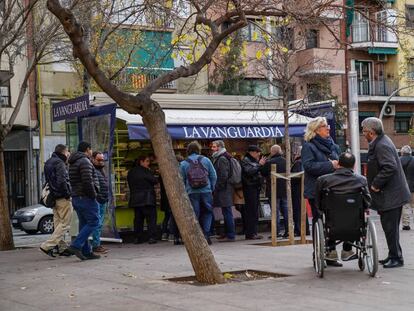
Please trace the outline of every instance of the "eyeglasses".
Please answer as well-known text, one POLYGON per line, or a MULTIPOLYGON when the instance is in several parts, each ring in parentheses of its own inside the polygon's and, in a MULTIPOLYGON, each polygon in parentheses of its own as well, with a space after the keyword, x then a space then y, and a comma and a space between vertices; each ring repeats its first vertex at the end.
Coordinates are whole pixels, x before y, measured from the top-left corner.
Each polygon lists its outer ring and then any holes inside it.
POLYGON ((325 128, 330 129, 330 125, 326 124, 319 126, 319 128, 325 128))

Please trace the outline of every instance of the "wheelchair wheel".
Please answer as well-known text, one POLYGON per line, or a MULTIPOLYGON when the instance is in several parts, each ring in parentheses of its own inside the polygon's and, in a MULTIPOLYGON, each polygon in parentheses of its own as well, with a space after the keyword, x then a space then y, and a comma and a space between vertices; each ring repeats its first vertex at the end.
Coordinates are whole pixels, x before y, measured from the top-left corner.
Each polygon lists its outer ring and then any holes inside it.
POLYGON ((377 236, 376 232, 375 225, 370 218, 368 218, 367 225, 367 230, 366 234, 365 247, 366 253, 365 255, 366 263, 368 270, 370 276, 373 277, 375 276, 377 271, 378 271, 378 255, 377 240, 377 236))
POLYGON ((323 225, 321 218, 315 224, 314 233, 314 237, 313 241, 314 247, 314 267, 317 274, 320 278, 323 278, 324 273, 325 247, 325 241, 323 225))

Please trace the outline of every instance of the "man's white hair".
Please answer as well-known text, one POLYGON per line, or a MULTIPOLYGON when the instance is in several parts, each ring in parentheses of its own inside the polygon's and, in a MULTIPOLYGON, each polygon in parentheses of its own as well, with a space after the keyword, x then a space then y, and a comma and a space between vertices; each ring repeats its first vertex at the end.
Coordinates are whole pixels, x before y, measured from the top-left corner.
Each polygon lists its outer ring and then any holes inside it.
POLYGON ((272 155, 282 154, 282 150, 280 146, 276 144, 272 146, 271 147, 270 151, 272 155))

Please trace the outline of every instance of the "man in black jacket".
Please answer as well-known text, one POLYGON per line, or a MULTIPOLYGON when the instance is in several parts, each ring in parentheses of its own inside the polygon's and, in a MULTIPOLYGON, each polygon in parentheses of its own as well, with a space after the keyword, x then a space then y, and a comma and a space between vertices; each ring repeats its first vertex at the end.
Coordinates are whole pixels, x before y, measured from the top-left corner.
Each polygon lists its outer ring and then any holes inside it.
POLYGON ((72 189, 72 203, 78 217, 79 225, 79 232, 76 238, 69 247, 69 251, 82 260, 91 259, 100 259, 99 255, 93 253, 90 245, 88 239, 92 232, 98 228, 99 224, 99 206, 96 199, 99 187, 94 167, 89 159, 92 155, 91 145, 86 142, 80 142, 78 146, 78 151, 70 156, 69 161, 69 176, 72 189))
POLYGON ((70 198, 71 190, 67 168, 66 164, 69 153, 67 147, 59 143, 55 148, 55 151, 50 159, 46 161, 44 168, 45 179, 49 186, 52 195, 56 201, 53 211, 54 217, 54 231, 51 237, 40 246, 40 250, 49 256, 55 257, 57 253, 62 256, 71 256, 70 252, 67 250, 68 246, 64 240, 64 235, 69 232, 71 219, 73 210, 70 198))
MULTIPOLYGON (((367 181, 364 176, 354 173, 353 170, 355 163, 355 158, 351 153, 345 152, 340 155, 337 170, 333 173, 320 176, 317 180, 315 196, 315 203, 319 210, 321 207, 323 194, 329 191, 338 194, 351 194, 359 192, 362 192, 363 197, 364 209, 368 209, 371 202, 371 197, 369 193, 367 181)), ((338 258, 335 241, 328 241, 329 251, 326 256, 326 261, 328 265, 335 266, 342 266, 342 264, 338 262, 338 258)), ((356 254, 352 251, 352 247, 353 246, 344 241, 341 256, 342 261, 346 261, 358 258, 356 254)))
MULTIPOLYGON (((282 148, 276 144, 271 147, 270 152, 270 158, 266 162, 262 169, 262 173, 266 180, 266 195, 271 203, 272 192, 271 194, 271 168, 272 164, 276 164, 276 173, 286 173, 286 159, 282 155, 282 148)), ((281 178, 277 178, 277 189, 276 198, 278 231, 277 234, 279 238, 283 235, 280 232, 280 213, 282 213, 284 220, 284 229, 285 231, 283 237, 288 237, 288 210, 287 201, 286 184, 286 180, 281 178)))
POLYGON ((404 172, 411 194, 411 201, 403 206, 402 215, 402 220, 403 230, 410 230, 410 216, 412 213, 414 206, 414 158, 412 155, 412 150, 410 146, 406 145, 401 148, 401 155, 400 159, 404 172))
POLYGON ((99 191, 96 199, 99 205, 99 225, 97 229, 92 233, 92 248, 93 252, 98 253, 104 254, 108 252, 108 249, 104 248, 101 244, 100 238, 107 208, 108 204, 109 196, 109 191, 107 178, 104 171, 105 161, 103 153, 96 151, 92 155, 92 162, 95 168, 96 175, 98 179, 99 183, 99 191))
POLYGON ((214 207, 220 207, 223 215, 225 227, 225 234, 217 238, 222 242, 235 242, 235 225, 232 211, 233 201, 233 186, 229 180, 231 176, 231 164, 230 160, 232 156, 228 153, 222 140, 217 140, 212 142, 211 150, 213 151, 212 158, 213 165, 217 174, 217 179, 213 195, 213 203, 214 207))
POLYGON ((248 147, 246 155, 241 161, 243 190, 245 201, 245 236, 247 240, 251 240, 262 239, 263 237, 257 234, 258 230, 258 218, 259 214, 258 211, 260 203, 260 193, 262 182, 261 170, 267 159, 264 157, 261 158, 261 149, 254 145, 248 147))
POLYGON ((150 158, 147 156, 140 156, 137 161, 137 165, 128 172, 127 179, 130 192, 129 207, 134 208, 135 212, 134 226, 136 237, 135 243, 143 243, 143 230, 144 220, 146 220, 148 226, 149 244, 153 244, 156 243, 156 224, 157 220, 156 203, 156 199, 154 187, 158 182, 150 170, 150 158))
POLYGON ((386 268, 394 268, 404 266, 402 251, 399 240, 399 227, 401 216, 402 206, 410 201, 411 197, 410 193, 396 148, 390 138, 384 134, 382 122, 379 118, 369 117, 362 122, 363 134, 369 143, 367 179, 372 198, 372 208, 378 211, 381 218, 381 222, 386 238, 389 250, 388 257, 380 262, 386 268))

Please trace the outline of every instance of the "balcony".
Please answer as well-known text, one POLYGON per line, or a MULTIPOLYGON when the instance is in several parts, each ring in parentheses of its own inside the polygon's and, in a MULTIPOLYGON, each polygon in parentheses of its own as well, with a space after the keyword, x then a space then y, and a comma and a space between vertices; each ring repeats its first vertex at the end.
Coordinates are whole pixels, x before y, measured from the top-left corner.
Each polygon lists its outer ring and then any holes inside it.
MULTIPOLYGON (((114 81, 117 86, 125 90, 130 90, 132 91, 145 88, 149 83, 157 78, 162 75, 168 72, 173 70, 173 68, 146 68, 130 67, 126 67, 121 73, 114 81)), ((177 87, 176 86, 176 81, 173 81, 159 87, 161 92, 175 92, 177 87)))
POLYGON ((303 76, 323 74, 324 75, 332 75, 345 74, 345 54, 344 50, 334 49, 313 48, 300 51, 297 54, 297 66, 299 71, 299 75, 303 76))
MULTIPOLYGON (((363 49, 363 50, 375 48, 379 48, 398 49, 398 43, 396 35, 390 27, 379 25, 372 27, 371 28, 369 23, 363 23, 359 24, 355 24, 351 26, 352 41, 351 46, 354 49, 363 49)), ((388 54, 396 54, 391 52, 388 54)))
POLYGON ((398 88, 398 81, 394 80, 384 80, 364 79, 358 79, 358 96, 389 96, 392 92, 398 88))

